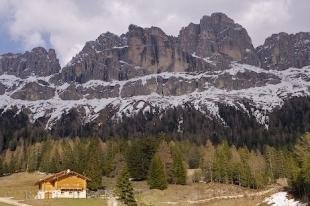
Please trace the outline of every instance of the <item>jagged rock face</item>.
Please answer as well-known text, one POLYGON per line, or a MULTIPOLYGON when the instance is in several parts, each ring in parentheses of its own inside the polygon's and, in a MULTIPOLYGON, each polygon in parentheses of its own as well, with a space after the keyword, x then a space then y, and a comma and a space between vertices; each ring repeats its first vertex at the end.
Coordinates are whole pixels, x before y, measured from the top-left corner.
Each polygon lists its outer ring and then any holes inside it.
MULTIPOLYGON (((12 95, 13 98, 20 98, 32 100, 37 99, 45 99, 54 98, 48 90, 52 91, 56 90, 61 100, 79 100, 84 98, 89 100, 96 99, 121 98, 129 98, 137 96, 142 96, 154 94, 165 96, 180 96, 189 94, 195 92, 202 92, 212 87, 229 91, 247 89, 253 87, 262 87, 268 84, 274 85, 280 83, 281 81, 279 77, 271 73, 257 72, 246 70, 242 72, 232 73, 225 70, 219 73, 217 72, 208 72, 200 74, 202 76, 196 79, 196 75, 191 75, 183 73, 180 76, 168 75, 170 73, 158 74, 142 79, 137 78, 126 81, 121 81, 108 83, 103 81, 90 81, 84 84, 74 83, 63 85, 59 87, 55 87, 38 82, 33 84, 37 86, 41 85, 50 87, 43 87, 34 89, 30 88, 28 84, 23 88, 12 95), (41 92, 43 88, 45 91, 41 92)), ((306 82, 308 77, 306 74, 303 78, 306 82)))
POLYGON ((83 97, 80 91, 77 89, 75 84, 71 84, 63 91, 59 92, 59 97, 63 100, 75 100, 82 99, 83 97))
MULTIPOLYGON (((63 70, 59 78, 64 81, 74 81, 79 83, 83 83, 94 79, 107 81, 116 80, 126 80, 138 76, 163 72, 186 72, 213 70, 216 68, 214 65, 210 64, 203 59, 194 57, 190 53, 183 51, 178 43, 178 38, 166 35, 162 30, 156 27, 146 28, 145 29, 134 25, 129 25, 129 31, 124 35, 118 36, 114 34, 108 33, 103 34, 95 41, 88 42, 83 49, 63 70)), ((221 67, 227 66, 225 63, 221 67)))
POLYGON ((33 75, 40 76, 48 76, 56 73, 60 70, 60 66, 59 61, 56 56, 55 50, 51 49, 50 48, 47 52, 44 48, 38 47, 33 49, 22 54, 13 54, 9 53, 0 56, 0 75, 5 73, 10 75, 14 75, 23 78, 33 75))
POLYGON ((33 82, 26 84, 23 88, 13 93, 11 96, 14 99, 18 99, 31 101, 42 100, 47 100, 53 98, 55 94, 55 89, 50 87, 33 82))
POLYGON ((131 75, 129 71, 127 71, 131 69, 131 66, 120 61, 120 59, 124 59, 126 55, 126 40, 124 37, 120 37, 114 34, 108 32, 99 36, 96 41, 87 42, 81 52, 75 56, 67 66, 63 68, 62 72, 59 78, 65 82, 73 81, 74 82, 84 83, 90 80, 98 79, 108 81, 112 79, 116 79, 120 80, 127 79, 131 75))
POLYGON ((261 66, 266 69, 284 70, 290 67, 295 67, 300 68, 306 66, 310 64, 310 33, 301 32, 296 34, 290 34, 284 33, 274 34, 270 37, 266 39, 263 45, 258 47, 256 50, 261 63, 261 66))
POLYGON ((168 36, 160 29, 156 27, 153 27, 145 29, 134 25, 130 25, 128 34, 127 32, 128 40, 128 63, 138 66, 139 69, 145 69, 149 74, 169 71, 170 72, 181 72, 195 70, 194 65, 192 64, 195 60, 192 56, 185 52, 181 51, 177 44, 177 38, 168 36))
POLYGON ((247 32, 241 25, 237 24, 231 19, 224 14, 220 13, 215 13, 210 16, 205 16, 201 19, 199 24, 195 24, 191 23, 186 27, 181 29, 179 36, 180 41, 180 45, 183 50, 188 52, 193 53, 201 57, 210 57, 215 54, 219 53, 231 58, 233 60, 253 65, 260 65, 250 38, 247 32))

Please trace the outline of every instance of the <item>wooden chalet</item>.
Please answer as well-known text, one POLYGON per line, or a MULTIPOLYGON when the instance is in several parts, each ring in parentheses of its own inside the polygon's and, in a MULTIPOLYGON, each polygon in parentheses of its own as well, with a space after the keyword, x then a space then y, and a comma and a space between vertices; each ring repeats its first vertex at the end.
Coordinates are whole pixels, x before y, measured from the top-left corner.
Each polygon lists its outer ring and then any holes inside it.
POLYGON ((76 172, 72 171, 68 169, 68 170, 63 171, 52 175, 40 180, 34 184, 39 186, 39 190, 36 197, 38 199, 62 198, 86 198, 87 181, 90 181, 90 179, 76 172))

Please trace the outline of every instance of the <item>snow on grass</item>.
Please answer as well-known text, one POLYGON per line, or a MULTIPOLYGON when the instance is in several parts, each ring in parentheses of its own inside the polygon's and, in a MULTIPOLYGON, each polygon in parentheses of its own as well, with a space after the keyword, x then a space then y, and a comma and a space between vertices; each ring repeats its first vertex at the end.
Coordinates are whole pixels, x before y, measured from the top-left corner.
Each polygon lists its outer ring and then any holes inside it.
POLYGON ((307 206, 307 204, 305 203, 301 203, 298 201, 293 200, 295 199, 288 199, 288 197, 287 192, 279 192, 272 195, 268 198, 264 200, 264 203, 266 203, 273 206, 307 206))

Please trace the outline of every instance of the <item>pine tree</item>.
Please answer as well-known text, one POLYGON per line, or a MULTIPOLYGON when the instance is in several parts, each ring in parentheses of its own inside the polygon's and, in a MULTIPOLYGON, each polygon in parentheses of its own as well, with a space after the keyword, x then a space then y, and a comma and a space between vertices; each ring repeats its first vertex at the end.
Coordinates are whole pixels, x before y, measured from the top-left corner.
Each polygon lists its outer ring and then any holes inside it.
POLYGON ((56 149, 55 153, 50 162, 49 172, 53 173, 57 173, 58 172, 62 169, 61 167, 60 160, 61 162, 59 153, 56 149))
POLYGON ((92 139, 88 148, 88 153, 87 157, 88 157, 85 171, 85 175, 91 179, 91 180, 88 184, 89 189, 94 190, 100 189, 102 181, 102 178, 101 173, 102 175, 101 167, 100 162, 101 164, 99 153, 99 143, 98 139, 94 139, 93 141, 92 139))
POLYGON ((217 147, 214 160, 213 167, 214 180, 220 182, 228 183, 229 182, 229 178, 230 170, 229 165, 231 157, 230 149, 228 143, 225 141, 217 147))
POLYGON ((164 140, 162 140, 158 147, 158 148, 157 152, 160 158, 161 159, 164 166, 164 170, 166 177, 166 179, 168 183, 172 183, 173 181, 173 174, 172 169, 173 161, 170 147, 168 143, 164 140))
POLYGON ((265 153, 264 151, 266 161, 267 163, 267 170, 268 174, 271 178, 272 182, 273 180, 274 182, 277 177, 276 176, 276 163, 275 165, 276 152, 274 148, 269 146, 266 146, 265 149, 265 153))
POLYGON ((293 192, 297 195, 303 200, 307 202, 310 202, 310 133, 306 133, 294 148, 294 152, 296 157, 296 161, 298 162, 300 166, 299 168, 295 168, 292 170, 289 182, 293 192))
POLYGON ((249 155, 250 153, 248 149, 244 147, 242 149, 241 147, 238 151, 239 154, 241 159, 240 172, 240 185, 246 187, 250 187, 253 183, 253 179, 251 174, 251 170, 248 164, 249 159, 249 155))
POLYGON ((203 157, 203 165, 202 165, 205 176, 205 181, 209 182, 213 182, 213 165, 215 152, 215 148, 210 140, 208 140, 207 143, 203 157))
POLYGON ((28 149, 27 158, 27 166, 26 171, 31 172, 33 172, 37 170, 39 166, 39 146, 36 144, 33 145, 29 147, 31 148, 28 149))
POLYGON ((117 178, 116 189, 117 194, 122 202, 127 205, 131 206, 135 206, 137 205, 136 201, 134 197, 134 193, 132 185, 130 181, 129 180, 129 175, 127 167, 124 167, 124 168, 117 178))
POLYGON ((241 172, 240 169, 242 164, 241 162, 241 158, 235 146, 233 146, 230 148, 231 152, 230 171, 229 178, 231 183, 234 184, 238 183, 240 185, 241 172))
POLYGON ((187 174, 185 166, 184 167, 182 156, 177 146, 173 145, 172 144, 171 148, 173 160, 173 167, 174 183, 177 184, 184 185, 186 184, 186 180, 187 174))
MULTIPOLYGON (((122 171, 123 168, 126 163, 126 159, 122 153, 121 152, 121 147, 122 142, 118 141, 109 141, 104 145, 106 146, 104 150, 102 161, 102 171, 104 176, 113 177, 118 176, 119 172, 122 171)), ((123 146, 123 148, 127 148, 127 142, 126 145, 123 146)))
POLYGON ((150 167, 148 173, 148 184, 150 187, 150 189, 158 189, 163 190, 167 188, 167 182, 164 170, 164 167, 162 162, 158 154, 155 154, 151 162, 150 167))
POLYGON ((266 162, 263 156, 258 152, 251 151, 249 155, 248 163, 251 173, 252 180, 252 184, 251 187, 256 189, 264 187, 268 182, 268 178, 266 176, 267 169, 266 164, 266 162))
POLYGON ((191 169, 195 169, 199 168, 201 160, 201 155, 198 147, 196 146, 191 146, 191 147, 188 152, 188 156, 187 160, 189 168, 191 169))
POLYGON ((63 155, 63 162, 62 169, 66 170, 67 169, 75 170, 76 169, 75 166, 76 168, 75 162, 76 164, 72 149, 70 145, 67 141, 68 140, 64 141, 62 145, 63 155))
POLYGON ((88 153, 87 146, 87 145, 86 141, 78 141, 76 145, 74 147, 72 152, 74 161, 74 166, 71 168, 75 171, 82 174, 85 174, 87 162, 87 158, 88 158, 86 154, 88 153))
POLYGON ((44 141, 42 144, 40 151, 39 159, 40 165, 39 167, 40 171, 45 172, 49 172, 51 164, 51 150, 54 143, 51 139, 44 141))
POLYGON ((132 145, 131 145, 127 154, 127 160, 128 170, 132 178, 139 180, 143 180, 147 178, 147 175, 148 171, 152 158, 155 154, 158 142, 155 139, 151 138, 147 138, 145 139, 141 139, 133 141, 132 145))

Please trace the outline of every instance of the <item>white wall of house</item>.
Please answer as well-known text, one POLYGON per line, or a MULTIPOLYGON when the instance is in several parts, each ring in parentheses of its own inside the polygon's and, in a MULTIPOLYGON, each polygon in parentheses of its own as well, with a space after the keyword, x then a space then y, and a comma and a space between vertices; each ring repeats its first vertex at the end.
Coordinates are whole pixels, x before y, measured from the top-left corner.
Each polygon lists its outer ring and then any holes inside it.
MULTIPOLYGON (((58 190, 55 190, 51 191, 51 198, 86 198, 86 190, 78 191, 64 191, 58 190)), ((45 199, 45 192, 41 191, 38 191, 36 198, 37 199, 45 199)))

